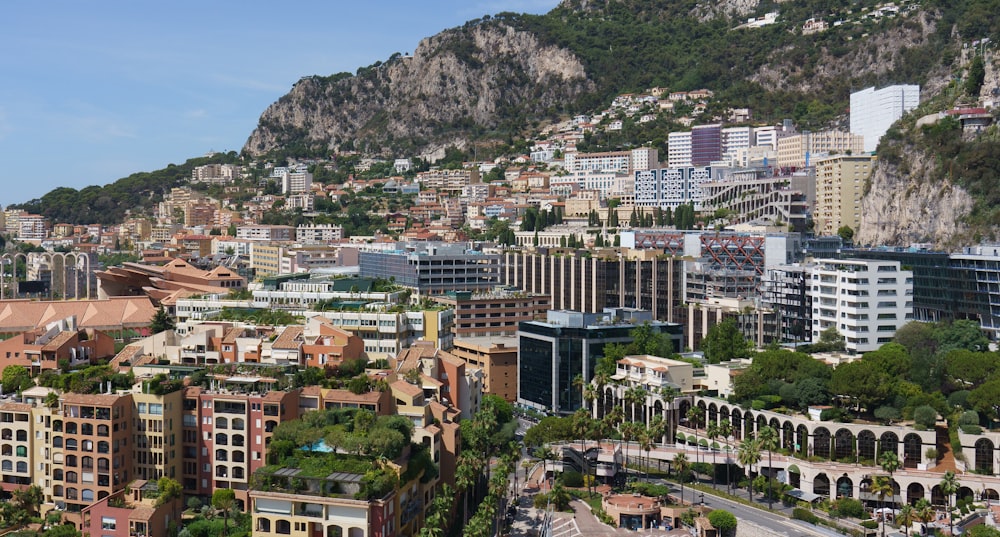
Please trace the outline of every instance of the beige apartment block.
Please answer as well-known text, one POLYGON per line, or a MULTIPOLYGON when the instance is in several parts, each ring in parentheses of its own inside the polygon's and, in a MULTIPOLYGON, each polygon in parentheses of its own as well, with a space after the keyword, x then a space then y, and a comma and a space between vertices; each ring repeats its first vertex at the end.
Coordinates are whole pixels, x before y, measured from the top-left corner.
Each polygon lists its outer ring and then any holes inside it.
POLYGON ((854 230, 858 229, 860 222, 861 201, 866 183, 872 172, 874 157, 867 155, 860 156, 841 155, 816 161, 816 202, 813 216, 816 235, 833 235, 843 226, 848 226, 854 230))

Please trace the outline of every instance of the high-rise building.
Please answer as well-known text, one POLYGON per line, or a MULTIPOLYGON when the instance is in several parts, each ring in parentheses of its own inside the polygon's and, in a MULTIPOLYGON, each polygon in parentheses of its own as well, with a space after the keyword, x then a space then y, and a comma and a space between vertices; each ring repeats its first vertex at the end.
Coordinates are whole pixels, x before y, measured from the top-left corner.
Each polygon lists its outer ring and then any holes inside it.
POLYGON ((632 331, 636 326, 643 325, 658 333, 666 334, 673 343, 676 353, 682 349, 682 325, 654 321, 651 312, 641 310, 609 308, 599 313, 587 313, 572 311, 548 311, 547 321, 527 321, 520 324, 518 335, 518 402, 542 410, 548 410, 563 414, 570 413, 581 407, 583 403, 580 390, 574 386, 574 379, 579 376, 587 383, 593 378, 595 366, 604 353, 605 345, 609 343, 627 344, 633 341, 632 331))
POLYGON ((691 133, 691 165, 697 167, 708 166, 722 159, 722 134, 721 124, 714 124, 710 125, 701 125, 693 127, 691 133))
POLYGON ((748 149, 755 145, 754 128, 747 126, 740 127, 729 127, 721 129, 721 136, 722 160, 732 163, 736 160, 738 154, 741 149, 748 149))
POLYGON ((692 133, 688 131, 686 132, 672 132, 668 134, 668 152, 667 167, 674 168, 688 167, 692 166, 692 133))
POLYGON ((830 130, 815 132, 806 132, 781 138, 778 141, 778 166, 800 168, 814 165, 816 160, 820 157, 842 154, 849 154, 858 155, 864 152, 864 142, 862 136, 842 131, 830 130))
POLYGON ((855 92, 850 95, 850 132, 864 137, 864 152, 870 152, 875 151, 881 138, 893 123, 905 113, 919 106, 920 90, 920 85, 894 85, 879 89, 872 87, 855 92))
POLYGON ((848 352, 861 353, 875 350, 885 343, 891 342, 896 330, 912 320, 913 302, 913 271, 901 270, 900 262, 851 259, 833 260, 819 260, 810 268, 811 288, 807 291, 811 296, 813 308, 812 342, 819 342, 822 332, 834 327, 844 338, 848 352))
POLYGON ((860 222, 861 200, 866 182, 872 173, 873 157, 869 155, 839 155, 816 161, 816 199, 813 217, 815 225, 815 232, 820 235, 833 235, 843 226, 847 226, 854 230, 858 229, 860 222))
POLYGON ((360 251, 359 256, 360 273, 366 276, 391 279, 397 284, 415 289, 419 294, 439 294, 450 291, 470 291, 490 289, 499 284, 499 268, 500 256, 470 249, 465 244, 449 243, 419 243, 400 244, 395 251, 360 251))
POLYGON ((674 209, 681 205, 693 205, 695 210, 701 210, 705 194, 702 185, 712 181, 715 168, 707 167, 690 167, 655 169, 635 172, 635 205, 642 207, 657 207, 674 209))

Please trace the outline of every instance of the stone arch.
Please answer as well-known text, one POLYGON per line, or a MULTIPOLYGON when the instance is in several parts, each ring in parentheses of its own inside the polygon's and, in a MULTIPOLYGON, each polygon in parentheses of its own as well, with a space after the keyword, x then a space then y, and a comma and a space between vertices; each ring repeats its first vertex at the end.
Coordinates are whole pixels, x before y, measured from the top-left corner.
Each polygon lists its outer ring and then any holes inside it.
POLYGON ((987 488, 983 490, 981 496, 981 500, 1000 501, 1000 494, 994 489, 987 488))
POLYGON ((758 435, 762 429, 768 426, 768 420, 766 416, 762 414, 758 414, 756 420, 756 426, 755 431, 758 435))
POLYGON ((653 416, 664 416, 664 402, 658 399, 654 401, 653 408, 653 416))
POLYGON ((326 537, 343 537, 343 531, 341 527, 336 525, 331 525, 327 527, 327 533, 326 537))
POLYGON ((751 438, 755 437, 755 421, 753 413, 747 410, 743 417, 743 423, 744 433, 747 438, 751 438))
POLYGON ((809 432, 807 427, 803 423, 796 428, 795 440, 798 445, 798 451, 800 454, 804 454, 808 453, 809 443, 809 432))
POLYGON ((874 433, 869 430, 865 429, 858 433, 857 438, 857 445, 858 457, 864 461, 871 461, 873 464, 876 460, 876 438, 874 433))
POLYGON ((836 492, 838 498, 845 497, 850 498, 854 498, 854 484, 852 479, 845 474, 837 480, 837 487, 836 492))
POLYGON ((961 486, 958 490, 956 494, 956 502, 961 499, 967 499, 971 500, 975 498, 975 494, 971 488, 967 486, 961 486))
POLYGON ((975 442, 975 469, 980 473, 991 475, 994 473, 994 444, 987 438, 981 438, 975 442))
POLYGON ((813 493, 821 496, 830 497, 830 481, 828 477, 825 473, 820 473, 813 479, 813 493))
POLYGON ((903 440, 904 448, 904 461, 903 466, 906 468, 915 468, 922 462, 922 441, 919 435, 911 433, 905 436, 903 440))
POLYGON ((738 408, 734 407, 731 411, 731 416, 730 421, 733 431, 734 439, 739 440, 743 439, 743 433, 742 429, 743 421, 743 412, 738 408))
POLYGON ((946 499, 939 485, 934 485, 931 490, 931 503, 934 505, 946 505, 946 499))
POLYGON ((23 257, 25 264, 25 269, 24 278, 27 278, 28 255, 24 253, 19 252, 14 254, 4 253, 0 258, 0 300, 7 298, 16 297, 16 282, 18 281, 17 268, 17 261, 19 257, 23 257), (6 282, 3 268, 9 263, 11 266, 11 282, 6 282), (10 296, 5 295, 5 290, 8 285, 12 285, 10 296))
POLYGON ((922 484, 916 482, 908 484, 906 496, 906 502, 911 505, 915 505, 918 500, 925 498, 925 490, 922 484))
POLYGON ((795 443, 795 433, 794 424, 790 421, 785 421, 781 428, 782 444, 782 448, 790 452, 793 451, 795 443))
POLYGON ((676 407, 678 411, 681 418, 682 419, 686 417, 688 410, 692 407, 690 402, 686 397, 677 402, 676 407))
POLYGON ((346 537, 363 537, 364 535, 364 531, 362 528, 356 527, 351 527, 348 531, 348 536, 346 537))
POLYGON ((879 438, 879 456, 881 453, 890 452, 898 454, 899 452, 898 446, 899 442, 898 436, 894 432, 888 431, 881 434, 879 438))
POLYGON ((813 433, 813 454, 818 457, 829 459, 831 458, 831 436, 829 430, 824 427, 817 427, 813 433))
POLYGON ((853 459, 855 455, 855 451, 854 442, 855 438, 853 432, 845 428, 838 429, 834 436, 834 458, 838 460, 847 459, 853 459))
POLYGON ((718 423, 718 417, 719 411, 717 405, 713 402, 708 405, 708 416, 705 424, 714 423, 718 423))

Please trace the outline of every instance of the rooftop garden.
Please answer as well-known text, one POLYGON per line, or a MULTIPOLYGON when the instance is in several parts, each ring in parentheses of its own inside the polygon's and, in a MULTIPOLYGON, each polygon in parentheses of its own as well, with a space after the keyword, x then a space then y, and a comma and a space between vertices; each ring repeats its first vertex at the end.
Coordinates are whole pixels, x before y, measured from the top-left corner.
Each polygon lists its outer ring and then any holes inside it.
POLYGON ((311 494, 349 496, 358 499, 382 498, 397 487, 400 481, 406 482, 418 477, 427 482, 437 476, 437 470, 426 447, 409 443, 414 425, 402 416, 377 416, 370 411, 354 409, 309 411, 302 419, 282 423, 275 429, 268 455, 269 464, 254 475, 254 486, 260 490, 280 490, 311 494), (406 457, 407 462, 398 464, 389 463, 406 457), (398 472, 400 465, 404 468, 401 476, 398 472))

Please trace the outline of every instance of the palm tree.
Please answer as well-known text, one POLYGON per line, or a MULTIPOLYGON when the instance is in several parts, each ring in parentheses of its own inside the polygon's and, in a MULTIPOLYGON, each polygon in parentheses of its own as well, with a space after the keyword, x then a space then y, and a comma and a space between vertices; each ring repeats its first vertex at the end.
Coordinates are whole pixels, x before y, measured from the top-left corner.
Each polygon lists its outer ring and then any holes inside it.
MULTIPOLYGON (((581 405, 583 400, 584 394, 584 388, 587 384, 584 378, 581 374, 578 374, 572 378, 572 386, 578 390, 579 390, 581 397, 581 405)), ((570 408, 572 408, 572 396, 570 396, 570 408)))
MULTIPOLYGON (((901 463, 896 453, 887 451, 881 454, 878 460, 879 464, 884 471, 888 473, 890 482, 891 485, 893 482, 893 473, 901 467, 901 463)), ((894 490, 890 490, 889 494, 892 500, 893 509, 895 505, 894 490)))
POLYGON ((637 405, 645 401, 646 390, 640 386, 636 385, 629 388, 625 391, 624 398, 626 402, 630 404, 631 408, 631 421, 635 422, 640 420, 637 419, 637 405))
POLYGON ((676 397, 680 393, 677 389, 671 386, 664 386, 659 389, 659 397, 663 400, 668 416, 667 421, 668 427, 666 435, 672 441, 674 437, 673 434, 674 412, 673 403, 676 397))
POLYGON ((885 532, 886 518, 884 508, 884 501, 886 494, 893 494, 892 479, 886 476, 875 476, 872 480, 870 491, 872 494, 876 494, 879 498, 880 504, 882 508, 882 536, 885 537, 885 532))
POLYGON ((691 463, 690 462, 684 453, 679 453, 674 456, 672 463, 673 468, 677 471, 679 481, 681 489, 681 502, 683 505, 684 499, 684 484, 685 474, 689 471, 691 463))
MULTIPOLYGON (((773 427, 765 426, 759 432, 757 438, 761 449, 767 450, 768 456, 769 474, 773 472, 772 457, 772 451, 777 448, 778 442, 778 436, 777 432, 773 427)), ((769 509, 773 508, 773 500, 772 479, 770 475, 768 477, 768 501, 769 509)))
POLYGON ((639 449, 646 451, 646 468, 645 472, 648 480, 649 475, 650 457, 650 453, 653 446, 653 437, 650 429, 640 425, 640 430, 638 435, 639 449))
MULTIPOLYGON (((694 435, 696 439, 696 451, 698 448, 697 442, 698 434, 698 429, 704 418, 703 413, 700 408, 693 406, 688 410, 686 416, 690 426, 694 431, 694 435)), ((699 458, 697 454, 699 450, 696 453, 696 459, 699 458)))
POLYGON ((233 489, 218 489, 213 492, 211 500, 212 507, 218 510, 222 511, 224 519, 223 530, 223 536, 228 535, 228 523, 229 513, 236 504, 235 493, 233 489))
POLYGON ((753 466, 759 462, 761 457, 759 442, 755 438, 748 437, 743 440, 739 447, 738 458, 740 465, 747 469, 748 483, 748 500, 752 502, 752 480, 750 479, 753 466))
POLYGON ((551 448, 547 446, 536 448, 532 455, 537 458, 542 459, 543 463, 543 478, 547 478, 548 473, 547 470, 547 461, 551 460, 555 461, 557 456, 555 452, 551 448))
POLYGON ((602 417, 607 410, 604 405, 605 389, 610 380, 609 376, 604 373, 596 373, 592 382, 595 384, 597 396, 598 396, 597 413, 598 417, 602 417))
POLYGON ((917 514, 912 505, 906 504, 901 507, 896 521, 903 526, 904 534, 908 537, 908 531, 913 522, 916 520, 917 514))
POLYGON ((628 471, 628 463, 629 443, 638 436, 638 428, 643 425, 632 422, 626 422, 620 425, 620 433, 625 446, 625 472, 627 477, 628 471))
POLYGON ((926 524, 934 520, 934 510, 929 501, 924 498, 921 498, 915 503, 916 519, 926 524))
POLYGON ((710 444, 709 448, 712 450, 713 460, 712 482, 713 488, 716 488, 715 470, 716 462, 716 449, 711 444, 713 444, 716 438, 720 436, 719 426, 715 423, 710 423, 707 427, 706 432, 706 436, 709 440, 710 444))
POLYGON ((954 535, 953 531, 953 523, 952 500, 953 495, 957 493, 960 487, 960 484, 955 473, 952 471, 946 471, 939 485, 942 493, 945 496, 948 508, 949 520, 949 534, 954 535))
POLYGON ((588 412, 590 416, 594 416, 596 410, 593 406, 594 401, 597 399, 600 393, 597 388, 593 383, 587 383, 583 389, 583 400, 585 401, 588 412))
POLYGON ((469 510, 469 497, 473 494, 477 484, 480 473, 480 458, 471 451, 464 451, 459 455, 456 467, 456 487, 463 497, 463 506, 464 522, 468 523, 470 515, 469 510))
POLYGON ((720 436, 726 440, 726 453, 727 487, 727 491, 731 486, 729 456, 730 449, 729 442, 729 438, 732 434, 733 431, 731 423, 727 420, 722 420, 718 426, 718 432, 720 436))

